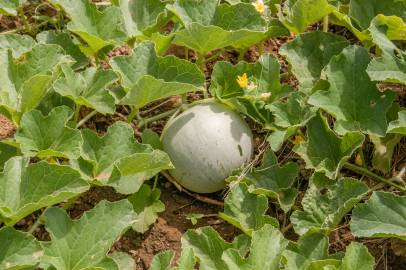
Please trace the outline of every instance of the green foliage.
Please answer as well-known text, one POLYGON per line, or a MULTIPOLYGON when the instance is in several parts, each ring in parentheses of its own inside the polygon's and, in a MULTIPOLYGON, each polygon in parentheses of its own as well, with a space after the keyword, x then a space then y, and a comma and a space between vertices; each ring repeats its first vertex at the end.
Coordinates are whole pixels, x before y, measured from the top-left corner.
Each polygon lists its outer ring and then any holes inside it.
POLYGON ((17 9, 21 7, 27 1, 25 0, 0 0, 0 14, 9 15, 13 16, 17 15, 17 9))
POLYGON ((80 176, 78 172, 67 166, 55 165, 44 162, 29 165, 29 158, 15 157, 8 160, 4 166, 4 170, 0 175, 0 220, 10 226, 13 225, 26 216, 43 207, 50 206, 75 197, 88 190, 89 186, 80 176))
POLYGON ((128 201, 125 200, 113 203, 105 201, 101 202, 91 210, 87 212, 78 220, 71 220, 64 210, 57 208, 50 208, 45 213, 45 226, 50 235, 52 242, 42 242, 44 250, 44 255, 41 259, 42 265, 51 265, 57 269, 66 270, 95 269, 105 259, 110 248, 120 235, 131 226, 135 219, 131 205, 128 201))
POLYGON ((394 99, 394 93, 390 91, 380 92, 369 78, 366 69, 370 60, 368 52, 365 48, 354 46, 349 46, 340 54, 332 59, 326 69, 325 73, 330 85, 328 91, 319 90, 309 98, 309 103, 325 110, 330 113, 336 118, 335 129, 338 133, 343 134, 349 131, 360 131, 374 135, 383 136, 386 134, 387 124, 386 114, 391 106, 394 99))
POLYGON ((406 240, 406 196, 397 196, 393 194, 384 192, 374 192, 371 197, 366 203, 357 205, 354 209, 351 224, 351 230, 354 235, 358 237, 395 237, 406 240))
POLYGON ((121 104, 131 105, 136 108, 140 108, 153 101, 167 97, 194 91, 202 90, 204 78, 202 73, 197 66, 185 60, 177 58, 173 56, 160 57, 156 55, 153 42, 145 42, 138 45, 134 50, 132 56, 117 56, 112 59, 111 64, 114 70, 121 75, 124 87, 130 90, 121 101, 121 104))
POLYGON ((337 178, 340 169, 343 165, 351 156, 356 149, 362 146, 364 139, 364 134, 357 132, 348 132, 342 137, 337 136, 329 127, 326 117, 325 118, 319 114, 310 120, 306 126, 307 128, 307 132, 308 140, 295 146, 294 151, 298 154, 305 160, 307 168, 313 169, 317 172, 325 173, 328 178, 337 178))
POLYGON ((11 34, 3 34, 1 35, 0 36, 0 49, 5 49, 5 50, 9 49, 13 52, 13 56, 17 58, 21 56, 23 54, 30 51, 35 45, 35 43, 34 39, 27 35, 11 34))
POLYGON ((224 212, 220 213, 220 217, 249 235, 251 235, 253 231, 260 229, 266 224, 271 224, 276 227, 278 227, 278 221, 275 219, 265 214, 268 207, 268 199, 263 195, 257 195, 249 192, 246 184, 240 183, 233 187, 225 199, 224 212))
POLYGON ((343 178, 335 182, 334 182, 323 175, 319 173, 315 173, 311 179, 310 185, 302 201, 302 204, 304 211, 295 211, 291 216, 291 220, 294 225, 295 231, 299 234, 303 234, 313 228, 318 228, 329 231, 335 228, 341 221, 344 215, 351 211, 352 207, 358 203, 366 193, 368 191, 368 187, 363 183, 355 179, 349 178, 343 178))
POLYGON ((81 152, 81 148, 83 141, 79 131, 67 126, 69 119, 73 116, 73 112, 68 107, 62 106, 53 109, 47 116, 43 116, 41 112, 37 110, 32 111, 24 114, 21 121, 20 127, 15 136, 16 140, 21 146, 22 153, 27 156, 36 156, 42 159, 54 157, 73 158, 78 158, 81 152), (54 127, 51 129, 48 127, 54 127))
POLYGON ((5 227, 0 230, 0 265, 1 269, 7 270, 20 269, 31 269, 40 262, 39 260, 43 253, 39 243, 34 237, 29 234, 22 232, 16 230, 10 227, 5 227))

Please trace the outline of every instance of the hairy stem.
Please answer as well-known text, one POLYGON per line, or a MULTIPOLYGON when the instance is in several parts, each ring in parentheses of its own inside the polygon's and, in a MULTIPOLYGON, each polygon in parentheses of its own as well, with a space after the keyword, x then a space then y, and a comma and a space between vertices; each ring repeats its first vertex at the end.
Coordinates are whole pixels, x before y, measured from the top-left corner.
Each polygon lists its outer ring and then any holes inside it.
POLYGON ((149 118, 145 118, 140 120, 139 124, 137 125, 139 129, 146 125, 150 123, 167 117, 171 115, 177 111, 178 109, 179 108, 175 108, 170 110, 156 115, 149 118))
POLYGON ((379 182, 381 182, 398 189, 404 193, 406 193, 406 188, 399 185, 395 183, 389 179, 389 180, 378 175, 377 175, 374 173, 365 168, 354 165, 349 163, 345 163, 344 166, 346 168, 350 170, 359 174, 367 176, 379 182))
POLYGON ((20 17, 24 25, 24 28, 27 33, 31 33, 32 29, 29 23, 28 22, 27 18, 24 13, 23 7, 19 7, 18 10, 19 17, 20 17))
POLYGON ((138 109, 134 108, 132 108, 130 113, 127 118, 127 122, 129 123, 133 123, 132 122, 137 115, 139 111, 138 109))
POLYGON ((80 112, 81 106, 79 105, 74 106, 77 108, 75 108, 74 121, 76 123, 78 123, 80 116, 80 112))
POLYGON ((78 122, 80 123, 77 123, 76 128, 78 128, 82 126, 84 124, 91 118, 97 114, 97 111, 93 110, 95 111, 93 111, 86 115, 83 119, 78 122))
POLYGON ((329 28, 329 15, 326 15, 323 19, 323 32, 328 32, 329 28))

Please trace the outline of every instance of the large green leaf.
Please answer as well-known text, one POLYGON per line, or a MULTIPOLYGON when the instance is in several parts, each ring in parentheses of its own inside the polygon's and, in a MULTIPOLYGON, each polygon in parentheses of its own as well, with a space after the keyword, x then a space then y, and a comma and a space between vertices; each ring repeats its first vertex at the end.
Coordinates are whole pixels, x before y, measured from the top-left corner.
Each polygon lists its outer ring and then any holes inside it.
POLYGON ((299 168, 297 164, 292 162, 287 163, 282 166, 279 166, 276 155, 272 151, 268 150, 264 155, 261 166, 255 169, 245 177, 246 181, 251 185, 250 188, 254 193, 263 194, 277 200, 281 208, 286 212, 290 210, 295 201, 298 192, 294 185, 297 176, 299 172, 299 168))
POLYGON ((76 73, 69 67, 63 64, 62 69, 62 77, 57 80, 53 85, 54 90, 62 96, 68 97, 75 102, 77 106, 86 106, 104 114, 108 113, 111 114, 115 112, 115 100, 114 98, 107 88, 119 79, 114 71, 108 70, 98 69, 91 67, 80 73, 76 73))
POLYGON ((132 257, 128 253, 120 252, 113 252, 115 253, 108 254, 101 262, 96 265, 91 269, 97 269, 97 270, 101 269, 110 270, 131 270, 135 269, 135 263, 132 257))
MULTIPOLYGON (((371 79, 375 81, 381 81, 406 84, 406 52, 400 49, 391 41, 389 37, 391 34, 389 26, 392 24, 402 25, 405 29, 406 26, 402 19, 397 17, 386 17, 382 15, 378 15, 372 22, 369 28, 373 42, 381 49, 382 53, 381 57, 375 58, 372 60, 368 66, 367 72, 371 79)), ((397 32, 402 31, 397 27, 391 32, 397 32)), ((406 40, 406 35, 402 38, 406 40)))
POLYGON ((329 91, 318 91, 311 96, 308 102, 312 105, 322 108, 331 114, 336 118, 335 126, 335 130, 342 134, 348 131, 361 131, 370 134, 382 136, 386 135, 387 124, 386 113, 391 106, 395 96, 393 92, 389 91, 381 92, 377 90, 375 83, 369 79, 366 69, 370 60, 368 52, 365 48, 355 46, 351 46, 344 49, 340 55, 332 58, 326 69, 325 74, 330 84, 329 91))
POLYGON ((313 107, 308 106, 305 94, 298 92, 292 92, 286 101, 276 101, 266 107, 274 114, 275 120, 275 125, 284 128, 296 128, 300 127, 304 125, 313 117, 314 117, 317 110, 313 107))
POLYGON ((204 77, 202 73, 196 65, 185 60, 172 56, 161 57, 157 56, 154 48, 154 44, 150 42, 143 42, 137 46, 131 56, 119 56, 115 57, 111 60, 111 64, 114 70, 120 74, 122 78, 123 84, 129 91, 125 97, 121 101, 122 104, 131 105, 140 108, 153 101, 174 95, 183 94, 187 92, 202 90, 204 82, 204 77))
POLYGON ((39 243, 32 235, 22 232, 16 230, 10 227, 5 227, 0 230, 0 268, 4 270, 16 270, 33 269, 39 262, 40 258, 43 254, 42 250, 39 243))
POLYGON ((134 132, 130 125, 122 122, 116 122, 108 128, 107 132, 103 137, 99 137, 96 133, 91 130, 87 129, 82 130, 82 136, 84 140, 82 157, 75 161, 71 161, 72 165, 81 171, 82 175, 88 179, 96 181, 97 184, 112 186, 119 192, 125 194, 136 193, 146 179, 147 180, 162 170, 174 168, 171 163, 167 154, 159 150, 153 150, 150 146, 137 143, 134 137, 134 132))
POLYGON ((346 249, 346 252, 344 257, 342 261, 342 264, 340 270, 350 270, 354 269, 361 270, 373 270, 375 265, 375 261, 374 257, 370 254, 367 248, 367 247, 362 244, 356 242, 352 242, 346 249))
POLYGON ((211 79, 210 92, 217 97, 223 99, 239 96, 250 95, 259 98, 262 93, 270 93, 277 98, 282 90, 282 86, 280 82, 280 65, 277 59, 272 55, 266 54, 261 56, 257 62, 253 63, 248 63, 244 61, 239 62, 236 66, 228 62, 222 61, 217 62, 213 70, 211 79), (242 76, 245 73, 249 82, 253 84, 252 89, 242 88, 240 84, 237 82, 238 76, 242 76))
POLYGON ((100 11, 96 8, 98 7, 89 0, 51 0, 52 4, 62 7, 65 12, 67 13, 71 20, 68 24, 67 28, 81 38, 87 45, 80 48, 86 55, 95 55, 101 50, 107 47, 113 47, 113 45, 123 41, 126 39, 121 13, 118 7, 112 6, 100 11))
POLYGON ((283 235, 276 229, 270 225, 265 225, 260 229, 253 232, 252 237, 250 251, 247 259, 241 256, 239 252, 234 249, 230 249, 225 251, 222 258, 226 263, 229 270, 249 270, 253 269, 258 270, 268 270, 279 269, 280 262, 282 257, 282 253, 288 244, 288 240, 284 239, 283 235))
POLYGON ((268 36, 272 35, 273 31, 278 32, 278 27, 272 28, 268 31, 266 22, 252 4, 244 3, 239 3, 235 5, 221 4, 217 4, 220 1, 178 0, 173 4, 166 7, 177 16, 185 26, 185 28, 177 32, 174 41, 175 44, 188 47, 204 55, 213 50, 223 48, 229 46, 233 46, 239 49, 247 48, 263 40, 268 36))
POLYGON ((304 235, 299 239, 297 243, 291 243, 284 252, 283 255, 286 260, 285 265, 285 269, 290 270, 303 270, 307 269, 312 262, 317 261, 329 259, 328 248, 329 244, 328 241, 328 237, 323 234, 323 233, 311 230, 304 235))
POLYGON ((4 165, 4 170, 0 175, 0 220, 11 226, 26 216, 43 207, 50 206, 64 201, 74 197, 86 191, 89 187, 86 181, 83 180, 78 172, 67 166, 53 165, 43 161, 29 166, 29 159, 21 157, 13 157, 4 165))
POLYGON ((285 56, 292 67, 292 71, 293 73, 299 81, 301 90, 309 93, 316 82, 320 79, 322 70, 329 62, 332 57, 339 54, 343 49, 349 45, 349 43, 344 37, 329 33, 315 31, 301 34, 292 41, 282 46, 280 51, 281 55, 285 56))
POLYGON ((390 133, 394 133, 404 135, 406 135, 406 110, 405 110, 398 112, 398 119, 393 121, 389 123, 388 130, 387 132, 390 133))
POLYGON ((1 34, 0 37, 0 49, 8 49, 12 50, 14 57, 18 58, 19 57, 23 54, 31 50, 35 45, 35 40, 31 37, 27 35, 13 34, 1 34))
POLYGON ((53 78, 52 73, 57 69, 60 64, 72 62, 72 58, 66 55, 63 49, 56 45, 49 45, 41 44, 33 47, 32 50, 22 55, 18 58, 14 58, 11 50, 0 50, 0 81, 2 82, 0 86, 0 109, 5 110, 13 121, 18 124, 23 113, 31 110, 37 107, 46 93, 53 78))
POLYGON ((351 0, 350 2, 349 15, 355 20, 356 20, 362 29, 367 29, 370 25, 373 18, 379 14, 388 15, 395 15, 400 17, 406 20, 406 2, 403 0, 351 0))
POLYGON ((406 240, 406 196, 398 196, 392 193, 380 192, 374 192, 371 197, 366 203, 357 205, 352 213, 351 230, 354 235, 358 237, 395 237, 406 240))
POLYGON ((315 173, 311 179, 310 185, 302 201, 303 211, 295 211, 291 216, 291 220, 297 233, 302 235, 312 228, 318 228, 329 231, 335 229, 342 219, 353 207, 357 203, 361 200, 364 194, 368 191, 368 187, 363 183, 358 180, 350 178, 343 178, 335 182, 332 181, 319 173, 315 173))
POLYGON ((144 233, 148 230, 149 226, 155 222, 158 217, 158 213, 165 211, 165 204, 159 200, 161 193, 159 189, 152 189, 147 185, 142 185, 138 192, 127 198, 131 203, 137 215, 135 223, 132 225, 132 229, 140 233, 144 233))
POLYGON ((225 250, 233 248, 241 253, 245 253, 247 243, 246 238, 236 237, 233 243, 229 243, 223 240, 217 231, 210 227, 205 227, 195 230, 189 230, 183 235, 182 240, 182 249, 188 248, 192 249, 195 256, 199 259, 200 265, 200 270, 229 270, 229 269, 226 263, 222 258, 223 253, 225 250))
POLYGON ((42 159, 52 157, 77 158, 80 156, 81 146, 83 142, 79 130, 68 127, 67 124, 73 113, 71 109, 65 106, 61 106, 53 109, 47 116, 43 116, 41 112, 37 110, 25 113, 22 118, 20 127, 15 136, 16 140, 21 146, 21 150, 24 155, 32 157, 36 156, 42 159))
POLYGON ((81 68, 85 66, 89 63, 89 59, 86 56, 80 49, 79 45, 75 43, 71 37, 70 33, 66 31, 57 31, 51 30, 49 31, 44 31, 39 33, 36 38, 39 43, 48 44, 55 44, 61 46, 65 51, 69 55, 77 62, 71 66, 75 69, 81 68))
POLYGON ((317 172, 324 172, 328 178, 337 178, 340 169, 343 165, 351 156, 356 149, 362 146, 364 139, 364 134, 357 132, 348 132, 342 137, 337 136, 329 127, 326 119, 319 114, 310 120, 307 125, 307 132, 308 140, 295 146, 294 151, 304 159, 306 163, 306 168, 313 169, 317 172))
POLYGON ((165 2, 158 0, 119 0, 119 7, 121 11, 123 19, 125 30, 128 36, 134 37, 139 36, 144 34, 148 35, 155 31, 167 21, 166 18, 165 2))
POLYGON ((15 16, 17 15, 17 9, 21 7, 27 0, 0 0, 0 14, 15 16))
POLYGON ((6 141, 1 141, 0 139, 0 170, 1 172, 6 161, 13 157, 21 154, 19 148, 12 145, 7 144, 6 141))
POLYGON ((304 32, 308 26, 320 20, 325 16, 331 13, 336 8, 329 4, 328 0, 289 0, 284 3, 283 11, 284 15, 280 18, 283 23, 291 32, 298 33, 304 32))
POLYGON ((91 210, 87 212, 78 220, 71 220, 67 213, 63 210, 59 208, 50 208, 45 213, 45 227, 49 233, 52 241, 50 242, 43 242, 43 246, 45 253, 41 261, 44 264, 49 264, 59 270, 72 270, 97 269, 98 264, 104 260, 110 248, 117 239, 123 233, 129 228, 134 221, 134 215, 131 204, 126 199, 118 202, 111 202, 103 201, 98 204, 91 210))
POLYGON ((247 234, 251 235, 253 231, 258 230, 266 224, 271 224, 274 226, 278 227, 278 220, 265 214, 268 208, 268 199, 263 195, 259 195, 248 192, 248 186, 243 183, 239 183, 232 187, 225 200, 224 208, 224 212, 219 214, 221 218, 240 229, 247 234))
POLYGON ((154 257, 151 263, 149 270, 169 270, 174 256, 174 251, 170 250, 168 250, 160 253, 155 256, 154 257))

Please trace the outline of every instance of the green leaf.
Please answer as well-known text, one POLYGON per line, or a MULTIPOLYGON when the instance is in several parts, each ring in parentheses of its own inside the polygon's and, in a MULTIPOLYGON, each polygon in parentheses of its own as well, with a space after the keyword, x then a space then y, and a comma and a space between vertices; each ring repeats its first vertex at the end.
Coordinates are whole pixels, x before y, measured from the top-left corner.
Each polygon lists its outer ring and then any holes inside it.
POLYGON ((135 223, 132 225, 132 229, 140 233, 144 233, 148 230, 150 225, 154 223, 158 217, 158 213, 165 211, 165 205, 159 200, 161 192, 158 188, 153 190, 147 185, 142 185, 138 192, 127 198, 131 203, 137 215, 135 223))
POLYGON ((267 151, 264 155, 261 166, 255 169, 250 173, 246 175, 246 181, 251 185, 249 189, 258 194, 263 194, 277 200, 281 208, 286 212, 290 210, 295 201, 298 192, 296 188, 293 186, 298 175, 299 169, 298 164, 291 162, 287 163, 282 166, 279 166, 276 155, 271 151, 267 151))
POLYGON ((199 259, 200 265, 200 270, 229 270, 226 264, 222 258, 222 255, 225 250, 232 248, 238 250, 246 244, 245 238, 237 237, 233 243, 229 243, 223 240, 220 236, 218 232, 211 227, 205 227, 195 230, 189 230, 183 235, 182 240, 182 249, 189 249, 193 250, 194 255, 199 259))
POLYGON ((235 5, 230 5, 224 4, 218 5, 218 1, 192 1, 178 0, 172 5, 168 5, 167 8, 178 17, 185 26, 185 28, 177 32, 174 41, 175 44, 193 49, 202 55, 206 55, 210 51, 230 46, 240 49, 248 48, 253 45, 263 40, 268 36, 273 35, 272 31, 278 32, 281 27, 270 28, 270 32, 267 31, 266 22, 256 10, 254 6, 248 3, 239 3, 235 5))
POLYGON ((154 44, 150 42, 143 42, 137 46, 131 56, 119 56, 115 57, 111 60, 111 64, 114 70, 120 74, 122 78, 123 84, 129 91, 127 95, 122 99, 121 104, 130 105, 140 108, 153 101, 179 94, 183 94, 188 92, 202 90, 204 82, 204 77, 202 73, 194 63, 172 56, 161 57, 157 56, 154 48, 154 44))
POLYGON ((344 49, 342 53, 332 59, 326 69, 325 74, 330 84, 329 91, 318 91, 311 96, 308 102, 312 105, 324 109, 336 118, 335 126, 335 130, 342 134, 348 131, 360 131, 374 135, 383 136, 386 134, 387 124, 386 113, 391 106, 395 96, 393 92, 389 91, 381 92, 377 90, 375 83, 370 80, 365 70, 370 60, 368 52, 365 48, 355 46, 351 46, 344 49))
POLYGON ((406 20, 406 2, 402 0, 387 0, 383 1, 377 0, 350 0, 350 6, 349 13, 350 17, 357 21, 362 29, 367 29, 370 25, 373 18, 379 14, 388 15, 395 15, 400 17, 406 20))
POLYGON ((384 173, 388 173, 390 171, 392 163, 392 159, 395 148, 398 143, 399 143, 403 136, 399 134, 388 134, 384 137, 370 136, 371 141, 374 145, 374 151, 372 160, 372 164, 374 168, 384 173))
POLYGON ((343 178, 335 182, 332 181, 319 173, 315 173, 312 177, 308 188, 302 201, 303 211, 294 211, 290 218, 294 226, 295 232, 301 235, 313 228, 319 229, 318 228, 329 231, 335 229, 342 219, 362 198, 368 191, 368 187, 363 183, 358 180, 350 178, 343 178))
POLYGON ((91 67, 80 73, 76 73, 69 67, 64 65, 61 67, 62 71, 62 77, 57 80, 53 85, 54 91, 63 96, 67 97, 75 102, 77 106, 86 106, 104 114, 112 114, 115 110, 115 99, 110 93, 107 88, 117 81, 118 77, 114 71, 110 70, 98 69, 91 67))
POLYGON ((79 130, 73 129, 67 126, 68 121, 72 117, 73 113, 71 109, 65 106, 64 106, 54 108, 47 116, 42 115, 41 111, 35 110, 24 114, 21 121, 21 125, 15 136, 16 140, 21 146, 21 150, 24 155, 32 157, 36 156, 42 159, 51 157, 76 158, 80 157, 80 149, 83 141, 79 130))
POLYGON ((16 10, 23 5, 26 1, 27 0, 0 0, 0 14, 8 15, 12 16, 16 16, 17 15, 17 11, 16 10))
POLYGON ((67 166, 54 165, 43 162, 29 165, 29 159, 21 157, 14 157, 7 161, 4 167, 4 171, 0 175, 0 219, 8 225, 11 226, 28 215, 39 209, 59 203, 77 196, 89 189, 88 184, 80 176, 78 172, 67 166))
POLYGON ((307 132, 308 140, 298 145, 296 145, 293 151, 300 155, 306 162, 306 168, 313 169, 317 172, 324 172, 328 178, 336 178, 342 166, 351 156, 356 149, 362 146, 364 139, 364 134, 357 132, 348 132, 342 137, 337 136, 329 127, 326 119, 319 114, 310 120, 307 125, 307 132))
POLYGON ((311 118, 315 116, 317 109, 309 106, 306 102, 306 97, 303 93, 297 92, 292 92, 288 98, 286 102, 278 101, 274 102, 266 107, 272 112, 275 118, 274 124, 278 126, 284 128, 297 128, 302 126, 306 124, 311 118))
POLYGON ((250 251, 248 258, 243 257, 234 249, 226 250, 222 257, 226 263, 229 270, 249 270, 253 269, 258 270, 266 270, 279 269, 280 262, 282 257, 282 253, 288 244, 288 240, 284 239, 283 235, 276 229, 270 225, 265 225, 259 230, 253 232, 250 251))
POLYGON ((69 32, 61 31, 55 31, 51 30, 49 31, 44 31, 38 34, 36 38, 39 43, 48 44, 55 44, 61 46, 65 51, 69 55, 77 62, 72 65, 72 69, 78 69, 88 65, 89 61, 85 54, 83 54, 79 47, 72 39, 69 32))
POLYGON ((281 55, 285 56, 290 64, 292 65, 292 71, 293 73, 299 81, 301 90, 309 94, 315 83, 320 79, 323 68, 327 65, 332 57, 339 54, 343 49, 349 45, 349 43, 344 37, 329 33, 315 31, 301 34, 292 41, 282 46, 280 51, 281 55))
POLYGON ((41 262, 45 264, 49 264, 59 270, 97 269, 96 267, 106 256, 110 248, 117 239, 130 227, 134 220, 134 216, 131 204, 126 200, 115 202, 111 202, 103 201, 99 203, 91 210, 87 212, 78 220, 71 220, 65 211, 59 208, 51 208, 45 211, 45 228, 49 232, 52 242, 43 242, 43 246, 45 253, 42 258, 41 262))
POLYGON ((13 157, 21 154, 19 148, 12 145, 7 144, 5 141, 1 141, 0 139, 0 171, 2 171, 3 167, 7 160, 8 160, 13 157))
POLYGON ((297 243, 290 243, 290 244, 283 254, 286 260, 285 265, 285 269, 290 270, 305 270, 312 262, 316 261, 329 259, 328 248, 329 245, 327 236, 320 232, 310 230, 304 235, 299 239, 297 243))
POLYGON ((155 32, 160 26, 163 26, 166 21, 165 6, 166 4, 160 0, 139 0, 135 1, 127 0, 119 0, 119 6, 123 19, 124 27, 126 31, 127 35, 133 37, 143 35, 144 32, 147 35, 151 34, 151 32, 155 32))
POLYGON ((162 150, 163 148, 162 143, 158 134, 151 129, 144 129, 141 136, 142 142, 143 144, 147 144, 151 145, 154 149, 157 149, 162 150))
POLYGON ((335 7, 329 4, 328 0, 289 0, 284 3, 283 11, 284 15, 280 17, 282 22, 291 32, 296 33, 300 33, 305 31, 308 26, 318 21, 335 10, 335 7))
MULTIPOLYGON (((1 34, 0 37, 0 49, 9 49, 13 52, 13 56, 17 58, 21 56, 23 54, 31 50, 35 45, 35 40, 31 37, 27 35, 13 34, 1 34)), ((1 0, 0 2, 0 7, 1 5, 1 0)))
POLYGON ((375 261, 374 257, 370 254, 367 248, 362 244, 356 242, 352 242, 346 249, 346 252, 344 257, 342 261, 342 264, 340 270, 350 270, 354 269, 363 270, 373 270, 375 265, 375 261))
POLYGON ((12 51, 0 50, 0 80, 2 83, 0 87, 0 109, 4 109, 10 116, 14 123, 18 124, 23 113, 36 108, 39 104, 46 93, 52 80, 52 75, 62 63, 71 63, 72 59, 66 55, 62 48, 56 45, 48 45, 41 44, 34 46, 32 50, 22 55, 16 59, 12 57, 12 51))
POLYGON ((99 137, 96 133, 88 129, 82 130, 82 136, 84 140, 83 149, 81 158, 75 161, 71 161, 71 164, 81 172, 83 176, 90 180, 93 180, 100 185, 106 185, 114 187, 117 191, 123 194, 129 194, 137 192, 145 180, 147 180, 162 170, 174 168, 171 163, 167 154, 159 150, 153 150, 150 146, 137 143, 134 137, 134 132, 130 125, 122 122, 116 122, 108 128, 107 132, 103 137, 99 137))
POLYGON ((50 0, 54 5, 62 7, 71 19, 67 26, 68 30, 79 36, 87 45, 81 47, 82 52, 92 56, 96 54, 101 50, 107 47, 111 48, 116 44, 122 42, 127 38, 124 30, 121 13, 118 7, 112 6, 107 8, 102 11, 98 10, 96 5, 88 0, 50 0))
POLYGON ((0 268, 4 270, 14 270, 33 269, 39 262, 40 257, 43 255, 43 252, 38 241, 30 234, 18 231, 10 227, 4 227, 0 229, 0 268))
POLYGON ((405 110, 398 112, 398 119, 391 122, 389 124, 388 128, 387 133, 394 133, 404 135, 406 135, 406 110, 405 110))
POLYGON ((168 251, 164 251, 155 256, 154 257, 151 263, 149 270, 169 270, 173 259, 174 257, 174 252, 171 250, 166 250, 168 251))
MULTIPOLYGON (((114 252, 107 255, 107 258, 114 262, 117 268, 117 270, 134 270, 135 268, 135 263, 133 259, 128 253, 120 252, 114 252)), ((106 270, 110 270, 112 268, 106 268, 106 270)))
POLYGON ((241 230, 251 236, 253 231, 259 230, 266 224, 270 224, 276 227, 279 227, 278 220, 265 214, 268 208, 268 199, 263 195, 259 195, 248 192, 248 186, 243 183, 239 183, 233 186, 225 199, 224 208, 224 212, 219 214, 220 217, 241 230))
POLYGON ((395 237, 406 241, 406 197, 384 192, 374 192, 371 197, 366 203, 357 205, 353 211, 352 215, 352 219, 350 224, 352 233, 358 237, 395 237))
MULTIPOLYGON (((369 28, 373 41, 382 51, 381 57, 375 58, 369 63, 367 70, 368 74, 373 81, 382 81, 396 83, 406 84, 406 52, 399 49, 394 43, 390 41, 389 36, 394 32, 398 33, 400 31, 399 27, 391 30, 389 26, 392 24, 401 24, 405 29, 406 26, 402 19, 395 17, 386 17, 382 15, 378 15, 372 22, 369 28)), ((406 40, 406 35, 402 38, 406 40)))
POLYGON ((277 98, 282 90, 282 86, 280 83, 280 65, 277 59, 272 55, 266 54, 261 56, 259 60, 255 63, 248 63, 244 61, 239 62, 236 66, 228 62, 222 61, 217 62, 213 70, 211 80, 210 92, 217 97, 223 99, 239 96, 244 96, 245 94, 259 98, 261 93, 271 93, 272 100, 277 98), (238 76, 242 76, 245 72, 249 81, 255 85, 254 89, 250 90, 242 88, 237 82, 238 76))

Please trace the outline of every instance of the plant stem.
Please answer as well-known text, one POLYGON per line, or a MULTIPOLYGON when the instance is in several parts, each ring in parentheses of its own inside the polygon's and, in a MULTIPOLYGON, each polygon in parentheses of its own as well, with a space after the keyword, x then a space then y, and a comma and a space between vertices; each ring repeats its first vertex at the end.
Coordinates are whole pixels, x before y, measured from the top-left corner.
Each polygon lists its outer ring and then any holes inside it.
POLYGON ((160 114, 158 114, 149 118, 145 118, 140 121, 138 125, 138 128, 141 128, 146 125, 150 123, 167 117, 171 115, 177 111, 178 109, 179 108, 175 108, 168 111, 164 112, 160 114))
POLYGON ((128 123, 132 123, 133 119, 135 118, 139 111, 138 109, 134 108, 132 108, 130 113, 127 118, 127 121, 128 123))
POLYGON ((95 110, 93 111, 88 114, 81 120, 79 122, 76 126, 76 128, 78 128, 82 126, 84 124, 91 118, 98 113, 95 110))
POLYGON ((29 23, 28 22, 27 18, 24 13, 23 7, 19 7, 21 8, 18 8, 18 12, 19 16, 21 19, 24 25, 24 27, 27 33, 31 33, 32 29, 29 23))
POLYGON ((189 48, 185 47, 185 59, 188 60, 189 60, 189 48))
POLYGON ((372 172, 365 168, 354 165, 349 163, 345 163, 344 166, 346 168, 359 174, 367 176, 379 182, 381 182, 398 189, 404 193, 406 193, 406 188, 401 186, 397 184, 392 181, 382 177, 372 172))
POLYGON ((329 15, 326 15, 323 19, 323 32, 328 32, 329 28, 329 15))
POLYGON ((44 209, 44 210, 34 223, 30 228, 28 231, 29 234, 33 234, 39 226, 43 224, 43 220, 44 214, 48 208, 48 207, 44 209))
POLYGON ((238 60, 239 62, 243 60, 244 60, 245 55, 248 50, 249 49, 242 49, 241 51, 240 49, 238 60))
POLYGON ((78 123, 80 116, 80 112, 81 106, 79 105, 74 106, 77 108, 75 108, 74 121, 76 123, 78 123))

